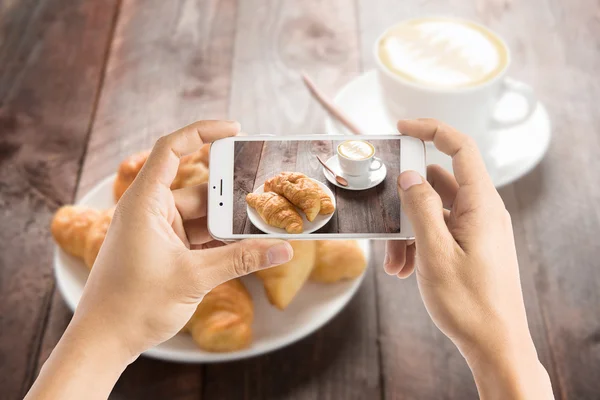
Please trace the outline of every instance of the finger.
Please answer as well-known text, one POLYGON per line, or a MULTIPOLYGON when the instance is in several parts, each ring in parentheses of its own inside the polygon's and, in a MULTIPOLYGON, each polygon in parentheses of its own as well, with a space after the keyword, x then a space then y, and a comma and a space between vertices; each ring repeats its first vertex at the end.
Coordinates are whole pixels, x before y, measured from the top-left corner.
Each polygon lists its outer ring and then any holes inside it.
POLYGON ((406 252, 406 261, 404 266, 400 272, 396 276, 401 279, 405 279, 409 277, 414 272, 415 268, 416 245, 413 242, 411 245, 407 245, 406 252))
POLYGON ((185 230, 186 235, 190 245, 200 245, 214 240, 210 234, 207 227, 207 221, 206 217, 196 219, 184 221, 183 225, 185 230))
POLYGON ((457 181, 460 186, 480 183, 491 184, 491 181, 486 171, 486 166, 476 145, 472 138, 434 119, 418 119, 416 120, 402 120, 398 122, 397 127, 402 134, 418 138, 424 141, 432 141, 437 149, 452 157, 453 169, 457 181))
POLYGON ((427 179, 433 188, 439 195, 445 208, 451 208, 456 197, 459 187, 457 182, 453 175, 440 166, 438 165, 429 165, 427 168, 427 179))
POLYGON ((213 287, 229 280, 249 274, 258 270, 281 264, 290 260, 293 255, 293 250, 290 244, 286 241, 274 239, 248 239, 225 246, 200 251, 196 250, 192 250, 192 255, 198 267, 203 269, 205 282, 203 284, 213 287))
POLYGON ((240 129, 239 123, 232 121, 222 121, 208 120, 196 122, 168 135, 159 138, 154 146, 150 155, 140 172, 141 180, 137 179, 134 183, 143 187, 150 187, 158 183, 169 188, 175 177, 179 164, 179 159, 183 156, 197 151, 206 143, 210 143, 215 140, 236 135, 240 129))
POLYGON ((416 241, 428 251, 433 251, 440 250, 445 246, 452 243, 453 239, 445 223, 442 204, 440 197, 426 180, 421 177, 416 171, 404 171, 398 178, 398 189, 403 210, 411 222, 415 235, 416 241))
POLYGON ((184 221, 201 218, 207 216, 207 207, 208 187, 207 183, 175 190, 172 191, 176 207, 184 221))
POLYGON ((405 264, 406 258, 406 241, 402 240, 388 240, 386 243, 385 256, 384 263, 383 267, 385 272, 389 275, 397 275, 401 271, 405 264))

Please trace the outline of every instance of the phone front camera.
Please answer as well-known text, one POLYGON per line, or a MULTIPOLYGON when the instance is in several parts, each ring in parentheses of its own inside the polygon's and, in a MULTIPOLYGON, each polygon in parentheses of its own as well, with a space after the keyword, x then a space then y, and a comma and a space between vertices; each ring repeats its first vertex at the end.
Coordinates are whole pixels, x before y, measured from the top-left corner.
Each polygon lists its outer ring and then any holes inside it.
POLYGON ((223 206, 223 202, 220 202, 219 205, 222 206, 223 206))
POLYGON ((213 186, 213 189, 216 189, 216 186, 213 186))

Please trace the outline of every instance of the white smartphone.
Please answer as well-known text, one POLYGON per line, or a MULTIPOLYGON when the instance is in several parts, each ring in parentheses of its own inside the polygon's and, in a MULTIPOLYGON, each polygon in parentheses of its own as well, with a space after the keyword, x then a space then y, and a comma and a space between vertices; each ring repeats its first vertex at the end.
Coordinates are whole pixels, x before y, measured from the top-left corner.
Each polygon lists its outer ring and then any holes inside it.
POLYGON ((414 239, 412 227, 402 211, 397 188, 397 177, 404 170, 415 170, 425 177, 426 169, 425 145, 421 140, 400 135, 372 136, 335 136, 311 135, 307 136, 240 136, 215 141, 210 148, 210 169, 207 224, 212 237, 221 240, 233 240, 249 238, 274 237, 289 239, 344 239, 359 238, 382 239, 414 239))

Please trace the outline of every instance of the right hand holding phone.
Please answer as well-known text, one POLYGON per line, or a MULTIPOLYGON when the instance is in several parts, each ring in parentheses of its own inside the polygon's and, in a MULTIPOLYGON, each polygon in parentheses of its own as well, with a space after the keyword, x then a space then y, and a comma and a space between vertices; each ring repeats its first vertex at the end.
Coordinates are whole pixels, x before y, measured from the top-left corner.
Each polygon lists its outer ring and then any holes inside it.
MULTIPOLYGON (((435 120, 421 119, 400 121, 397 127, 402 134, 433 142, 436 148, 452 157, 454 176, 437 165, 428 167, 428 181, 413 171, 406 171, 398 177, 398 189, 404 211, 412 223, 416 238, 413 244, 400 241, 387 242, 385 269, 387 273, 405 278, 415 270, 420 292, 428 312, 439 329, 454 342, 473 370, 480 393, 486 385, 486 379, 493 380, 498 373, 515 374, 514 362, 519 363, 520 367, 539 372, 541 367, 529 332, 520 283, 518 264, 510 217, 486 170, 485 165, 474 141, 469 137, 435 120), (477 374, 491 365, 495 366, 493 376, 477 374)), ((520 381, 524 378, 522 374, 514 379, 520 381)))

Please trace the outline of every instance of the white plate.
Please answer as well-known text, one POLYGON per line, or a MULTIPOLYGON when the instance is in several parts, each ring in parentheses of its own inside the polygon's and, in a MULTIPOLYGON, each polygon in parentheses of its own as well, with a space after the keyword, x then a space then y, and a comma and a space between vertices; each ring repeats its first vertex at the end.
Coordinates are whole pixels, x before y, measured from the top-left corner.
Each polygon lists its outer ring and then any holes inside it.
POLYGON ((338 154, 334 155, 326 161, 326 165, 333 170, 336 174, 345 178, 348 182, 348 186, 343 186, 338 183, 330 172, 323 167, 323 172, 327 180, 331 183, 343 189, 352 190, 366 190, 376 186, 384 180, 387 174, 387 168, 383 162, 381 168, 371 172, 367 175, 363 176, 351 176, 343 174, 342 170, 339 164, 338 154))
MULTIPOLYGON (((269 304, 260 281, 252 276, 241 278, 252 297, 255 310, 255 318, 253 326, 254 338, 251 348, 229 353, 211 353, 200 350, 188 334, 179 334, 166 342, 148 351, 144 355, 155 358, 171 361, 195 363, 221 362, 246 358, 270 352, 291 344, 314 332, 341 311, 358 289, 364 277, 364 274, 357 279, 329 285, 307 282, 296 297, 285 311, 280 311, 269 304)), ((74 311, 79 301, 89 272, 83 262, 65 253, 55 246, 54 261, 55 274, 58 287, 69 308, 74 311)), ((77 203, 105 210, 114 204, 112 188, 114 175, 101 182, 77 203)), ((370 241, 360 240, 360 245, 368 261, 370 253, 370 241)))
MULTIPOLYGON (((551 128, 548 114, 542 103, 538 101, 538 106, 529 119, 517 126, 506 129, 492 130, 488 133, 494 136, 494 147, 486 156, 486 164, 491 177, 496 187, 501 187, 517 180, 532 170, 541 160, 547 151, 551 136, 551 128)), ((376 70, 371 70, 359 76, 344 86, 335 97, 334 101, 346 114, 351 116, 355 124, 367 134, 390 134, 397 133, 396 127, 396 121, 390 118, 383 103, 376 70)), ((522 115, 526 106, 520 99, 507 95, 500 103, 498 112, 503 118, 512 115, 522 115)), ((428 164, 440 164, 451 171, 451 163, 449 157, 435 154, 432 145, 428 143, 428 164)), ((327 117, 326 122, 326 131, 330 134, 343 134, 347 135, 352 134, 338 122, 327 117)))
MULTIPOLYGON (((249 218, 253 225, 264 233, 279 234, 286 234, 287 232, 283 229, 272 226, 266 223, 255 209, 247 205, 247 213, 249 218)), ((335 213, 327 214, 326 215, 318 214, 312 222, 308 221, 304 212, 302 212, 297 206, 296 208, 303 220, 303 234, 312 233, 326 225, 335 213)), ((334 194, 326 185, 321 182, 311 178, 309 178, 323 189, 331 199, 332 203, 336 208, 336 203, 334 194)), ((264 184, 254 190, 253 193, 258 194, 264 193, 264 184)))

